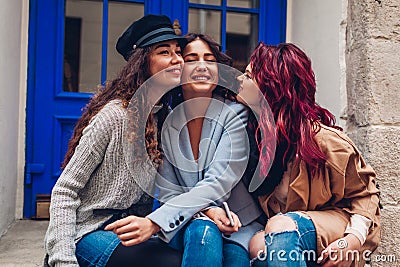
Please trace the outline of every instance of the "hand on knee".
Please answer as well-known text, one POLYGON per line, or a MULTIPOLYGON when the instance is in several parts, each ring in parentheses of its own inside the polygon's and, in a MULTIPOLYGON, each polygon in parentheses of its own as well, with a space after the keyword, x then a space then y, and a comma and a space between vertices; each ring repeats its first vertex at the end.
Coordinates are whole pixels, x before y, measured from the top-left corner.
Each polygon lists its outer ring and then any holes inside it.
POLYGON ((289 217, 282 215, 278 215, 269 219, 265 228, 265 233, 276 233, 295 230, 297 229, 296 223, 289 217))
POLYGON ((249 250, 250 258, 252 259, 257 257, 260 256, 261 253, 265 253, 266 249, 265 244, 265 232, 263 231, 259 231, 261 232, 256 233, 251 239, 249 243, 249 250))

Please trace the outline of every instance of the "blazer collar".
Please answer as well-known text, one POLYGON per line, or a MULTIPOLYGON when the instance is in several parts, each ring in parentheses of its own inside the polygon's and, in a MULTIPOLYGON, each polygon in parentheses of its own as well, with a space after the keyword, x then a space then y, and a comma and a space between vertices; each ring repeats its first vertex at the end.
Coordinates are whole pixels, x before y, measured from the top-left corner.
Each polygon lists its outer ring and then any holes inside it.
POLYGON ((214 134, 218 123, 222 123, 219 120, 223 109, 225 104, 225 99, 220 96, 216 95, 212 99, 206 112, 205 117, 202 128, 201 141, 199 149, 200 155, 198 164, 201 169, 205 168, 213 159, 215 153, 209 153, 210 149, 215 145, 214 134))
MULTIPOLYGON (((212 99, 208 107, 205 116, 205 120, 203 121, 210 121, 208 122, 214 121, 214 124, 219 119, 222 110, 226 101, 222 96, 217 95, 213 95, 212 99)), ((179 131, 181 130, 183 125, 186 125, 187 120, 184 108, 182 104, 177 106, 173 111, 172 109, 172 113, 174 113, 173 117, 171 119, 171 125, 175 130, 179 131)), ((204 131, 201 132, 204 133, 204 131)), ((203 126, 204 128, 204 123, 203 126)))
MULTIPOLYGON (((214 136, 215 130, 217 125, 226 101, 222 96, 215 95, 211 100, 206 112, 202 127, 202 132, 200 141, 199 154, 199 158, 198 165, 199 169, 203 169, 207 162, 211 161, 213 156, 208 152, 213 145, 214 147, 214 142, 212 142, 214 136)), ((171 112, 174 114, 170 114, 171 118, 171 126, 168 130, 173 137, 179 134, 179 141, 180 151, 186 158, 190 160, 194 160, 193 155, 191 148, 188 130, 186 125, 187 121, 185 111, 183 105, 179 105, 171 112)))

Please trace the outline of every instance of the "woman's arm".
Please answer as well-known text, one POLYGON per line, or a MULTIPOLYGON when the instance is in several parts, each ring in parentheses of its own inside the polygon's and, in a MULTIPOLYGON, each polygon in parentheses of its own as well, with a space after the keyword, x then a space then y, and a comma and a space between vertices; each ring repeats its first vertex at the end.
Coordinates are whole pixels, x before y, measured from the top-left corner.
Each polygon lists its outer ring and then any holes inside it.
POLYGON ((102 161, 110 136, 110 131, 114 128, 109 125, 109 118, 99 113, 84 130, 78 146, 77 146, 73 155, 66 167, 63 171, 52 191, 50 210, 50 220, 46 237, 46 251, 49 255, 49 261, 50 265, 59 264, 72 264, 78 266, 77 260, 75 256, 76 218, 76 211, 81 203, 78 192, 86 185, 91 175, 96 168, 102 161))
MULTIPOLYGON (((346 230, 343 234, 343 238, 333 241, 324 251, 337 250, 341 250, 344 252, 351 250, 361 251, 365 240, 372 231, 380 224, 379 219, 379 191, 376 186, 376 176, 374 171, 364 160, 359 152, 350 141, 352 147, 352 151, 347 158, 345 171, 343 175, 339 175, 341 178, 336 177, 333 181, 332 186, 332 193, 339 195, 341 191, 343 201, 349 203, 344 209, 351 215, 349 224, 346 230)), ((327 255, 321 255, 321 261, 324 262, 324 267, 337 266, 333 264, 338 264, 337 260, 327 258, 327 255)), ((351 260, 342 259, 341 266, 350 266, 351 260)), ((339 169, 338 166, 332 165, 332 167, 339 169)), ((340 172, 331 172, 335 174, 340 172)))
MULTIPOLYGON (((124 246, 131 246, 136 245, 145 241, 149 239, 153 235, 160 231, 160 227, 158 225, 148 218, 145 218, 132 215, 109 224, 105 228, 105 230, 109 230, 114 232, 118 237, 121 241, 124 246)), ((158 170, 157 176, 168 177, 168 181, 170 190, 167 192, 161 192, 161 195, 166 198, 183 193, 182 187, 178 185, 177 177, 173 167, 171 163, 163 157, 163 162, 160 166, 158 170)), ((164 148, 164 154, 166 150, 168 152, 167 148, 164 148)))

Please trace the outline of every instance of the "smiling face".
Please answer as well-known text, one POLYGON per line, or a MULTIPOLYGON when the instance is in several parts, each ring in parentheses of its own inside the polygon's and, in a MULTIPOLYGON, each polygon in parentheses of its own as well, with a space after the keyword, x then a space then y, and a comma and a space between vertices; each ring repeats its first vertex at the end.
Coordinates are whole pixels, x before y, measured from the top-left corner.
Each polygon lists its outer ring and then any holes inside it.
POLYGON ((212 92, 216 87, 218 80, 218 68, 215 55, 212 52, 208 44, 204 41, 200 39, 196 39, 185 46, 183 57, 185 63, 182 75, 182 89, 184 100, 195 97, 212 97, 212 92))
POLYGON ((171 41, 166 41, 155 44, 149 58, 149 67, 150 75, 154 75, 159 73, 156 78, 158 83, 162 84, 167 87, 172 87, 179 84, 181 76, 183 61, 181 53, 181 48, 176 40, 169 40, 171 41))

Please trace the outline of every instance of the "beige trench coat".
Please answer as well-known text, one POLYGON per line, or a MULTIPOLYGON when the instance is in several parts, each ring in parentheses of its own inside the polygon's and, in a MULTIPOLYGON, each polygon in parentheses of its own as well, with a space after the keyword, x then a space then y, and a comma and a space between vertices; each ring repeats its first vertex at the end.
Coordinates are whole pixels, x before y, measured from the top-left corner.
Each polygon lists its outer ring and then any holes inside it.
MULTIPOLYGON (((317 250, 318 256, 332 242, 343 236, 351 214, 359 214, 368 218, 372 221, 366 241, 362 247, 361 252, 368 250, 372 251, 376 249, 380 240, 380 225, 379 192, 376 186, 375 172, 364 160, 352 141, 341 131, 322 125, 320 131, 316 134, 315 138, 322 152, 326 155, 327 159, 325 166, 310 179, 305 162, 300 160, 287 165, 292 168, 288 171, 290 176, 286 207, 283 213, 293 211, 305 211, 311 218, 316 228, 317 236, 317 250)), ((260 203, 268 218, 272 217, 279 208, 278 203, 271 198, 272 195, 259 197, 260 203)), ((365 262, 360 252, 360 261, 353 262, 353 266, 363 266, 365 262)))

